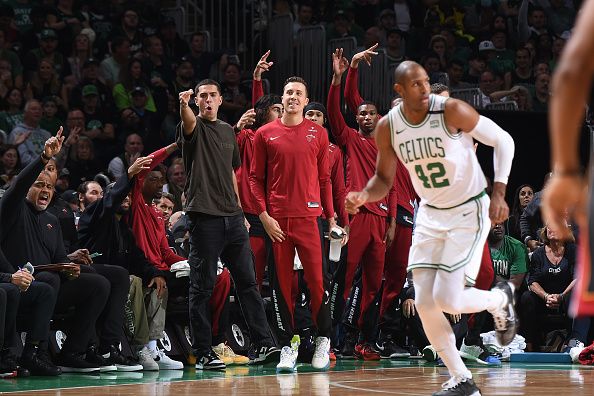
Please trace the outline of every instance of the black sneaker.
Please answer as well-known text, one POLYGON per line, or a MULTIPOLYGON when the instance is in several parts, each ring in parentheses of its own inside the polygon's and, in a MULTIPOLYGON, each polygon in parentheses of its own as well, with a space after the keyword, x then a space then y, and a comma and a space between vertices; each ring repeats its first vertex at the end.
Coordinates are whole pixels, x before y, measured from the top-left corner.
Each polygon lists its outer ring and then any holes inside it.
POLYGON ((380 352, 380 359, 386 359, 407 358, 410 356, 410 352, 407 350, 399 346, 395 343, 390 340, 382 343, 376 342, 375 348, 380 352))
POLYGON ((85 373, 100 372, 100 368, 97 364, 93 364, 88 362, 84 359, 84 353, 67 353, 61 352, 57 359, 57 363, 62 372, 67 373, 85 373))
MULTIPOLYGON (((19 376, 26 376, 30 375, 41 376, 57 376, 62 373, 61 369, 52 362, 46 350, 37 346, 27 346, 23 352, 20 361, 20 366, 17 371, 19 376)), ((10 361, 11 357, 6 357, 6 361, 10 361)), ((15 360, 14 364, 16 364, 15 360)))
POLYGON ((437 392, 433 393, 433 396, 481 396, 480 389, 476 385, 472 379, 465 378, 461 379, 453 377, 451 379, 442 385, 442 390, 437 392))
POLYGON ((250 365, 257 364, 264 364, 272 362, 280 362, 280 349, 274 346, 263 346, 255 344, 252 344, 248 352, 249 363, 250 365))
POLYGON ((139 371, 143 370, 143 366, 137 362, 134 361, 128 357, 124 356, 118 347, 114 345, 111 345, 109 351, 101 356, 116 367, 117 371, 128 372, 139 371))
POLYGON ((354 352, 355 346, 357 343, 357 336, 350 333, 346 333, 348 334, 345 336, 343 345, 340 351, 341 359, 355 359, 354 352))
POLYGON ((505 294, 507 300, 504 306, 497 308, 490 312, 493 316, 496 333, 496 338, 499 345, 504 347, 510 344, 513 340, 517 332, 518 322, 514 307, 514 299, 512 286, 510 282, 500 281, 491 291, 497 291, 505 294))
POLYGON ((211 349, 208 353, 202 356, 197 357, 195 366, 196 370, 225 370, 226 366, 214 351, 211 349))
POLYGON ((116 371, 117 369, 116 365, 109 361, 100 354, 97 349, 97 346, 93 344, 87 350, 85 360, 90 363, 96 365, 100 367, 100 372, 116 371))

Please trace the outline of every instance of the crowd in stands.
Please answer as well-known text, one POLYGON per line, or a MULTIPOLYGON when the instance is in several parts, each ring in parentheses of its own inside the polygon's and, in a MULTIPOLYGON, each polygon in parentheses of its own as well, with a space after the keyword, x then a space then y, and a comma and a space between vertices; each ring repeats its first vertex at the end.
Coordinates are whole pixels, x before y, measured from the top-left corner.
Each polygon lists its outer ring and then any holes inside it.
MULTIPOLYGON (((187 176, 176 142, 179 114, 179 93, 194 88, 199 81, 209 78, 218 81, 223 100, 217 116, 234 127, 244 164, 236 172, 247 221, 258 214, 241 182, 249 179, 253 133, 282 114, 281 86, 276 95, 264 92, 262 81, 275 56, 266 53, 257 65, 239 65, 233 48, 206 50, 208 35, 198 31, 184 38, 176 31, 175 20, 160 17, 158 1, 111 2, 62 0, 17 0, 0 2, 0 231, 0 304, 5 308, 4 337, 0 337, 0 372, 52 376, 67 371, 183 369, 156 346, 167 320, 167 300, 188 301, 188 232, 184 209, 187 176), (48 355, 49 319, 65 312, 75 317, 60 355, 48 355), (128 335, 135 355, 125 357, 117 347, 126 327, 137 329, 128 335), (37 269, 33 274, 21 269, 28 262, 36 266, 69 263, 58 271, 37 269), (17 331, 27 331, 23 352, 17 361, 14 355, 17 331), (128 327, 124 306, 133 311, 133 324, 128 327)), ((335 67, 326 107, 323 98, 311 98, 305 116, 329 130, 330 150, 335 155, 332 191, 338 225, 352 233, 353 220, 344 213, 344 194, 354 182, 363 183, 373 174, 373 129, 378 119, 377 107, 358 95, 357 67, 361 61, 373 62, 373 49, 384 49, 392 66, 409 59, 420 62, 434 83, 442 83, 453 97, 458 90, 479 89, 482 108, 490 103, 514 101, 520 111, 547 112, 550 77, 571 31, 580 1, 563 0, 422 0, 366 0, 304 1, 274 0, 273 14, 293 14, 295 35, 302 27, 325 24, 327 39, 354 36, 360 48, 348 64, 335 67), (339 104, 342 96, 356 117, 356 129, 349 128, 339 104), (344 93, 340 85, 343 73, 347 73, 344 93)), ((414 280, 405 276, 397 280, 392 304, 373 310, 388 293, 381 291, 382 273, 398 255, 389 249, 401 227, 412 230, 414 204, 398 197, 399 185, 376 213, 381 235, 355 255, 355 249, 344 250, 340 262, 326 267, 341 303, 332 308, 333 355, 371 360, 419 355, 429 345, 414 309, 414 280), (348 314, 356 303, 362 304, 360 321, 348 314), (354 294, 353 284, 365 287, 362 303, 354 294), (376 334, 378 320, 383 334, 376 334)), ((565 339, 556 351, 589 343, 589 319, 571 320, 566 312, 574 282, 575 242, 561 241, 539 216, 540 193, 531 186, 541 180, 526 180, 510 197, 510 219, 492 227, 487 248, 496 280, 507 279, 517 286, 517 303, 527 350, 539 351, 549 330, 566 328, 565 339)), ((248 363, 225 344, 223 309, 233 283, 228 271, 221 266, 210 304, 214 351, 227 363, 248 363)), ((486 332, 491 324, 463 316, 450 318, 453 325, 463 324, 458 345, 474 360, 489 361, 482 341, 462 342, 471 321, 486 332)), ((250 229, 257 279, 262 291, 269 278, 266 272, 266 231, 250 229)), ((296 327, 304 339, 313 332, 310 324, 296 327)), ((309 294, 305 285, 299 293, 309 294)))

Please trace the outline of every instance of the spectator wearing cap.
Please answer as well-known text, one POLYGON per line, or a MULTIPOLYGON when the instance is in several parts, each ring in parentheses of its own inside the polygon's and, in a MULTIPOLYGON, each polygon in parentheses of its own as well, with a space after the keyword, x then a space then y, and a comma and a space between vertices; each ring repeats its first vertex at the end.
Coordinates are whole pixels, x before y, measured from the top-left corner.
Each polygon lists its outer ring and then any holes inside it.
POLYGON ((72 74, 68 77, 70 85, 75 86, 82 80, 82 74, 83 66, 86 60, 92 57, 92 43, 87 34, 79 33, 74 40, 71 54, 67 59, 69 63, 72 74))
POLYGON ((56 99, 52 96, 48 96, 43 99, 42 104, 43 114, 42 118, 40 122, 40 127, 48 131, 58 130, 63 123, 57 115, 58 111, 58 104, 56 103, 56 99))
POLYGON ((379 28, 380 41, 380 45, 384 48, 387 44, 387 32, 391 30, 396 28, 396 15, 393 9, 387 8, 381 11, 379 15, 377 24, 379 28))
POLYGON ((389 67, 396 67, 407 58, 404 56, 404 52, 403 31, 396 29, 392 29, 386 33, 387 40, 386 53, 389 67))
POLYGON ((82 105, 81 109, 84 115, 86 123, 83 134, 92 139, 95 145, 95 149, 97 154, 97 160, 105 164, 117 153, 114 151, 116 140, 113 117, 112 112, 101 103, 98 87, 92 84, 87 84, 82 89, 82 105))
POLYGON ((159 28, 159 36, 162 41, 165 57, 168 59, 179 59, 189 52, 189 44, 180 37, 176 29, 176 22, 173 18, 169 17, 164 19, 159 28))
POLYGON ((152 94, 148 88, 149 86, 146 76, 143 69, 143 65, 141 61, 137 59, 131 59, 126 68, 123 68, 120 74, 120 82, 113 87, 113 96, 116 107, 120 111, 133 105, 133 93, 137 95, 144 94, 147 99, 145 109, 151 112, 156 112, 157 110, 152 94))
MULTIPOLYGON (((8 89, 13 86, 19 88, 19 89, 23 87, 23 68, 20 60, 18 56, 15 52, 11 50, 6 48, 6 44, 5 35, 4 31, 0 30, 0 60, 8 62, 10 66, 11 80, 11 86, 7 86, 8 89)), ((4 76, 7 73, 3 70, 0 74, 0 79, 3 83, 6 80, 4 76)))
POLYGON ((120 17, 120 25, 113 28, 112 37, 122 36, 128 39, 130 44, 130 53, 133 57, 137 54, 141 54, 143 49, 144 34, 139 28, 139 16, 137 10, 132 7, 125 7, 120 17))
POLYGON ((205 32, 194 32, 190 38, 190 51, 185 57, 191 62, 194 70, 195 79, 198 81, 209 77, 211 69, 218 62, 225 65, 227 62, 227 56, 223 51, 213 52, 207 50, 207 37, 205 32))
POLYGON ((36 48, 28 52, 25 57, 24 64, 26 78, 38 69, 41 60, 45 59, 51 62, 60 78, 71 74, 69 65, 63 54, 57 51, 58 43, 58 36, 54 30, 45 28, 41 32, 39 38, 39 48, 36 48))
POLYGON ((88 28, 89 26, 88 20, 85 17, 79 10, 74 8, 74 1, 70 0, 58 0, 55 8, 48 13, 47 18, 47 23, 48 27, 53 29, 57 32, 59 40, 59 50, 64 54, 69 53, 73 45, 73 41, 83 28, 88 28))
POLYGON ((171 85, 172 85, 174 98, 177 98, 180 92, 186 91, 195 87, 196 83, 194 76, 194 70, 191 63, 190 59, 186 57, 182 57, 176 67, 176 76, 171 85))
POLYGON ((362 44, 365 33, 363 29, 354 22, 352 12, 339 9, 334 14, 333 22, 328 24, 327 32, 326 35, 327 41, 333 39, 351 36, 356 38, 358 47, 362 44))
POLYGON ((56 192, 60 193, 63 200, 68 203, 73 211, 76 211, 77 206, 72 207, 75 202, 71 200, 65 192, 73 190, 69 190, 70 186, 70 173, 67 168, 63 168, 59 171, 55 186, 56 192))
POLYGON ((95 58, 88 58, 83 64, 81 74, 81 80, 70 92, 69 102, 72 107, 82 107, 82 88, 87 85, 94 85, 97 89, 99 93, 99 100, 106 108, 113 109, 114 105, 113 103, 112 90, 100 80, 100 73, 99 60, 95 58))
POLYGON ((42 100, 46 97, 53 97, 61 112, 66 112, 68 109, 68 89, 62 78, 60 78, 53 64, 47 59, 41 59, 38 65, 38 69, 31 75, 31 79, 25 91, 26 97, 32 97, 39 100, 42 100))
MULTIPOLYGON (((71 210, 75 213, 79 211, 80 207, 79 203, 78 192, 74 190, 68 189, 67 189, 60 194, 61 199, 65 201, 67 203, 71 210)), ((67 171, 67 169, 66 168, 62 169, 67 171)), ((60 174, 61 176, 62 174, 62 170, 60 174)))
POLYGON ((111 55, 100 63, 101 75, 102 79, 108 87, 113 88, 117 83, 121 82, 120 77, 121 71, 127 67, 131 53, 130 40, 123 36, 116 36, 111 42, 111 55))
POLYGON ((10 132, 9 141, 18 145, 18 149, 22 164, 26 166, 42 152, 44 147, 45 141, 51 137, 51 133, 39 127, 39 125, 42 115, 42 106, 38 100, 32 99, 25 104, 24 111, 23 122, 16 125, 14 129, 10 132))

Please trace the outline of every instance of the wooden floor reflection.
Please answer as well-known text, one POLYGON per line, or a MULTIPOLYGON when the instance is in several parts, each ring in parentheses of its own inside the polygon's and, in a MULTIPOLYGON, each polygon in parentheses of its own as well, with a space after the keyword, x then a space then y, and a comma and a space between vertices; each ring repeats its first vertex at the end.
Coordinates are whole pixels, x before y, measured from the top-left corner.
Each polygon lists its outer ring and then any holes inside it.
MULTIPOLYGON (((300 395, 312 395, 316 396, 337 395, 385 394, 402 395, 430 395, 448 378, 444 368, 424 365, 404 367, 387 367, 368 363, 357 368, 324 373, 304 372, 297 374, 274 375, 272 370, 257 371, 251 368, 230 368, 227 373, 197 373, 192 369, 188 369, 181 375, 177 373, 178 378, 173 377, 168 380, 167 375, 149 373, 156 377, 152 380, 139 373, 145 383, 109 384, 109 376, 101 376, 102 386, 81 386, 48 390, 37 389, 19 390, 21 392, 37 396, 56 395, 62 396, 79 395, 114 395, 207 396, 222 395, 226 396, 275 395, 287 396, 300 395)), ((475 379, 481 390, 483 395, 594 395, 594 372, 591 367, 546 365, 530 365, 512 366, 508 364, 500 368, 471 368, 475 379)), ((78 378, 74 375, 68 378, 78 378)), ((60 380, 68 381, 66 377, 60 380)))

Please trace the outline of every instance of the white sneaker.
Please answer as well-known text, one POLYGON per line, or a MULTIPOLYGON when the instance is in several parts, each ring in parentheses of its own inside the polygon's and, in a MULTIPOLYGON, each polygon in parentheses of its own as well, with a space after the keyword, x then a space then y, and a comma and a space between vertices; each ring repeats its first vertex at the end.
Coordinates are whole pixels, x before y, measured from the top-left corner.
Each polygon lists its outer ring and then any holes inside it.
POLYGON ((284 346, 281 350, 280 362, 277 365, 277 373, 285 372, 292 373, 296 371, 296 363, 298 355, 298 349, 294 349, 288 346, 284 346))
POLYGON ((181 361, 176 361, 168 357, 162 350, 158 349, 156 352, 152 351, 151 356, 158 365, 159 370, 184 370, 184 365, 181 361))
POLYGON ((316 346, 312 360, 312 365, 314 369, 321 370, 328 370, 330 363, 329 353, 330 347, 330 339, 327 337, 316 337, 315 342, 316 346))
POLYGON ((152 357, 150 351, 145 345, 142 349, 137 352, 137 356, 139 363, 143 366, 143 370, 148 371, 159 371, 159 366, 152 357))

